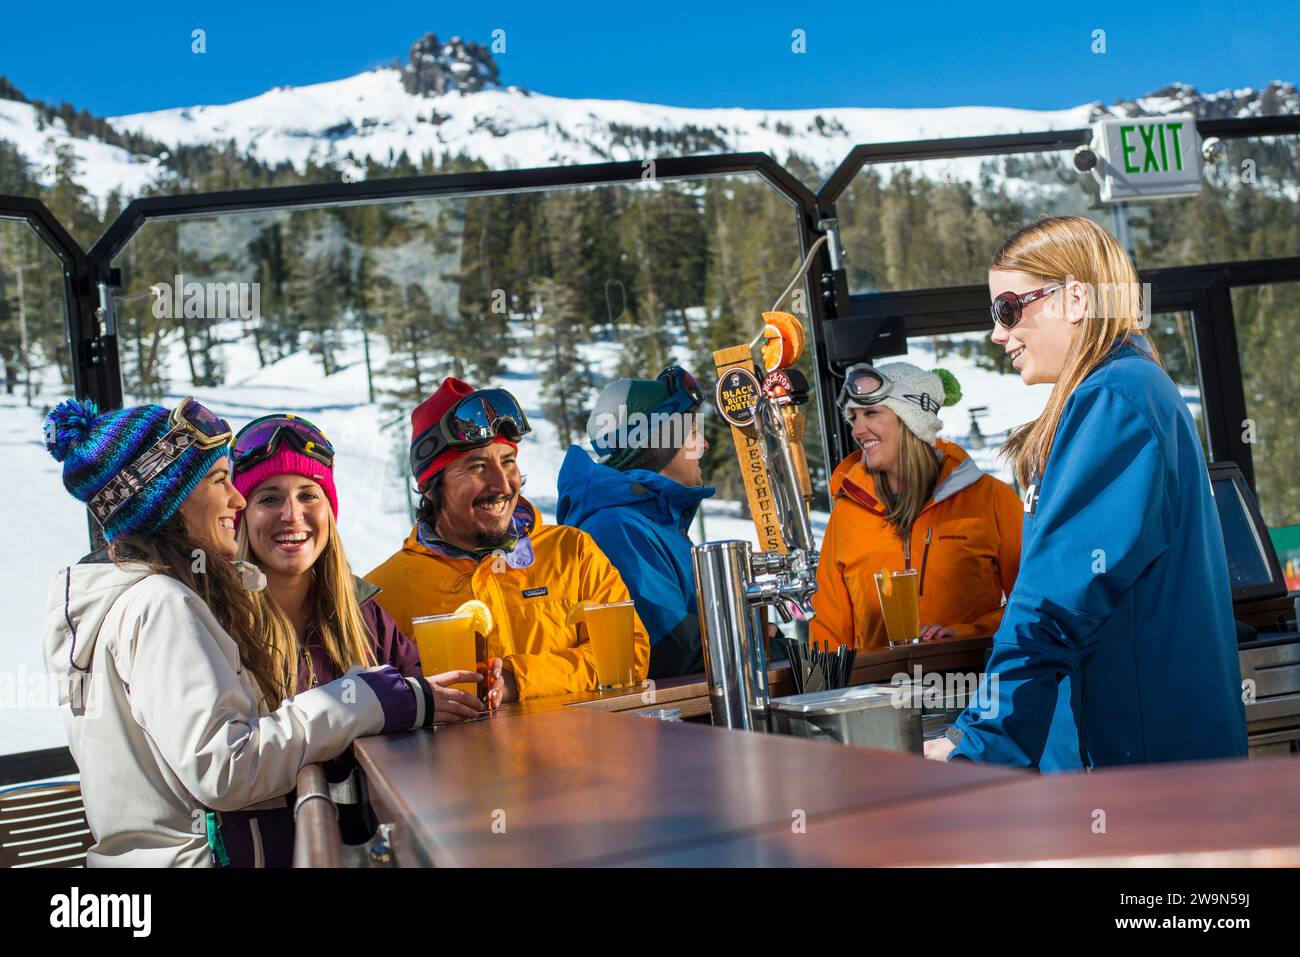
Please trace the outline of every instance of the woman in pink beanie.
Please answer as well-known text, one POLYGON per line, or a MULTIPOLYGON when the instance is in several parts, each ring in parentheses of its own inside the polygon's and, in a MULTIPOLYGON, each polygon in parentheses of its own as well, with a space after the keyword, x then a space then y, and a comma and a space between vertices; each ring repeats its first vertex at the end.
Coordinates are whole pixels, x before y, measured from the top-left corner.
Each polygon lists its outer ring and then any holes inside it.
MULTIPOLYGON (((352 574, 337 527, 338 501, 333 474, 334 448, 324 434, 307 420, 287 412, 258 417, 238 432, 232 446, 233 483, 247 502, 237 526, 238 557, 257 566, 266 578, 266 587, 253 598, 266 606, 267 639, 274 658, 284 670, 285 686, 294 694, 336 678, 355 665, 391 664, 409 677, 421 674, 418 650, 375 599, 380 589, 352 574)), ((439 721, 477 716, 481 707, 476 697, 448 686, 454 683, 477 681, 478 674, 457 672, 429 677, 439 721)))

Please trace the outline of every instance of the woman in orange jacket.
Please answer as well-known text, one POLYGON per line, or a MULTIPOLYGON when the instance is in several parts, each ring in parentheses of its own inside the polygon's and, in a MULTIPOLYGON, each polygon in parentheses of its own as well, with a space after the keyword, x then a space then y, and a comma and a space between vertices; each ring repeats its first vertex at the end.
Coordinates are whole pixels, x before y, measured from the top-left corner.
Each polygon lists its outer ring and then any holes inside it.
POLYGON ((907 363, 893 363, 877 368, 862 363, 850 368, 838 401, 859 449, 838 465, 829 481, 833 507, 822 546, 810 639, 868 649, 889 646, 873 575, 882 570, 917 569, 922 638, 991 635, 1001 622, 1003 596, 1010 593, 1018 572, 1023 510, 1017 495, 1004 483, 982 472, 958 445, 936 438, 941 426, 937 411, 960 400, 960 388, 947 370, 926 371, 907 363))

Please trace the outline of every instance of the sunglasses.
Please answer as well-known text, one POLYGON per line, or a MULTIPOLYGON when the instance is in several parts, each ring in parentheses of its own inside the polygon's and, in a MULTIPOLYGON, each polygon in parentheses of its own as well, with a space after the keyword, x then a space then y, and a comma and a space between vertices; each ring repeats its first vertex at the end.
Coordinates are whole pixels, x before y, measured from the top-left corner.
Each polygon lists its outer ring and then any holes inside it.
POLYGON ((464 449, 482 445, 501 435, 513 442, 517 442, 532 431, 527 418, 517 401, 509 392, 499 389, 488 389, 475 392, 456 403, 440 421, 420 435, 412 444, 410 459, 413 474, 417 477, 446 449, 464 449))
POLYGON ((131 498, 191 447, 207 451, 226 445, 232 436, 230 424, 187 395, 169 415, 170 430, 152 446, 123 469, 89 501, 89 506, 102 526, 131 498))
POLYGON ((995 297, 990 307, 990 316, 995 324, 999 323, 1005 328, 1012 328, 1021 320, 1024 307, 1044 298, 1063 287, 1061 283, 1019 294, 1007 290, 995 297))
POLYGON ((245 425, 235 437, 232 446, 232 459, 234 470, 238 473, 270 458, 286 443, 304 455, 331 469, 335 453, 331 443, 321 430, 305 419, 287 413, 262 416, 245 425))

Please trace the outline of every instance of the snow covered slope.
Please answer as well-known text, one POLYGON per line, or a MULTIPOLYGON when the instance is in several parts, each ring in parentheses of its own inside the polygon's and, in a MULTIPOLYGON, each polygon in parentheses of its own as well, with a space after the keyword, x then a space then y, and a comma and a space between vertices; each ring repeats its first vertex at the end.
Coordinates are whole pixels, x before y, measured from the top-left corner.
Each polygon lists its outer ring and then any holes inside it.
POLYGON ((40 111, 34 105, 0 98, 0 139, 11 142, 35 169, 39 182, 47 186, 52 180, 50 173, 55 157, 55 149, 60 146, 69 146, 77 156, 79 169, 78 181, 100 202, 114 189, 126 196, 137 195, 162 169, 161 161, 153 157, 135 155, 120 147, 108 144, 94 138, 78 138, 70 135, 62 119, 57 119, 41 128, 40 111))

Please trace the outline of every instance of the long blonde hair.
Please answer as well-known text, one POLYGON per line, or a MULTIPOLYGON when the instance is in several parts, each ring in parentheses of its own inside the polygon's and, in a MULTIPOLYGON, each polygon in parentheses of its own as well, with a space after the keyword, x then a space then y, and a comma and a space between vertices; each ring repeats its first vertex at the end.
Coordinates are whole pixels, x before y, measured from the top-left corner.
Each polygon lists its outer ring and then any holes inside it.
MULTIPOLYGON (((1142 334, 1142 304, 1138 295, 1118 295, 1118 290, 1139 290, 1137 271, 1126 252, 1108 231, 1085 217, 1070 216, 1047 218, 1020 229, 999 248, 990 261, 989 271, 1019 271, 1050 283, 1064 283, 1069 279, 1091 285, 1086 319, 1076 325, 1061 374, 1054 386, 1044 410, 1036 420, 1014 429, 1002 448, 1021 487, 1029 485, 1032 475, 1044 471, 1065 406, 1074 390, 1108 355, 1116 344, 1142 334), (1110 290, 1106 310, 1099 310, 1099 289, 1110 290)), ((1152 358, 1161 362, 1154 341, 1149 341, 1152 358)))
MULTIPOLYGON (((327 542, 312 568, 314 579, 311 622, 332 665, 340 675, 353 665, 370 666, 376 664, 372 638, 364 623, 356 597, 354 579, 342 545, 332 511, 326 508, 327 542)), ((267 591, 250 593, 250 598, 263 623, 266 642, 272 658, 283 666, 282 682, 288 696, 304 689, 298 688, 298 663, 304 652, 293 624, 267 591)), ((247 521, 241 521, 237 533, 238 559, 257 562, 248 539, 247 521)))
POLYGON ((938 458, 933 448, 913 433, 900 418, 899 423, 899 488, 891 488, 884 472, 872 471, 877 491, 886 508, 885 517, 903 542, 909 541, 914 523, 933 493, 941 468, 938 458))

